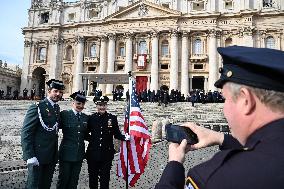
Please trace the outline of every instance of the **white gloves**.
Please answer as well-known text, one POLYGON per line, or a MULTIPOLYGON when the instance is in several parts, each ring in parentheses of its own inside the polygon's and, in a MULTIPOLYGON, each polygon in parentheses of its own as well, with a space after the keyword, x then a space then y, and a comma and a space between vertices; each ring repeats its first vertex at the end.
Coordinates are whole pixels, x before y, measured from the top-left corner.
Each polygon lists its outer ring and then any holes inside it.
POLYGON ((27 164, 30 165, 31 164, 33 166, 37 165, 38 167, 39 165, 39 163, 36 157, 32 157, 34 158, 31 158, 27 160, 27 164))
POLYGON ((130 135, 127 133, 125 133, 125 141, 129 141, 130 139, 130 135))

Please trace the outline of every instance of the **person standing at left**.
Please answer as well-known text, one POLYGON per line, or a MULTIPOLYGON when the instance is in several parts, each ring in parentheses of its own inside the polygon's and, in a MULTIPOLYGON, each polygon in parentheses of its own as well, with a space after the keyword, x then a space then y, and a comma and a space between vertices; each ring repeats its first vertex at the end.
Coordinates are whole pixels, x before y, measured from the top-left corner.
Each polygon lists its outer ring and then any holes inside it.
POLYGON ((60 114, 61 120, 60 125, 60 129, 62 129, 63 134, 63 138, 59 150, 59 174, 58 178, 59 178, 57 185, 57 189, 75 189, 77 188, 79 176, 81 168, 85 153, 85 145, 84 140, 88 133, 87 124, 88 120, 88 116, 82 112, 85 106, 86 98, 81 92, 75 92, 69 96, 73 99, 72 104, 72 109, 68 110, 63 110, 60 114))
POLYGON ((60 120, 60 107, 56 104, 62 97, 64 88, 63 81, 52 79, 47 82, 48 88, 47 97, 43 100, 31 105, 28 110, 26 114, 21 132, 21 142, 23 154, 23 158, 27 163, 28 171, 28 175, 26 189, 49 189, 51 185, 53 175, 58 158, 58 127, 60 120))

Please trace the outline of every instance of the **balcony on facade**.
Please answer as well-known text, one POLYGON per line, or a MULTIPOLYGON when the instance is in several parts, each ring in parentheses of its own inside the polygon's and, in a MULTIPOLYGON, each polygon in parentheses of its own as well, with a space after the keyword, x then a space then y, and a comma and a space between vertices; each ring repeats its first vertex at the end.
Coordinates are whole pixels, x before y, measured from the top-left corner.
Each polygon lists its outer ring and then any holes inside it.
POLYGON ((85 65, 98 65, 99 63, 99 57, 84 57, 84 60, 83 61, 85 65))

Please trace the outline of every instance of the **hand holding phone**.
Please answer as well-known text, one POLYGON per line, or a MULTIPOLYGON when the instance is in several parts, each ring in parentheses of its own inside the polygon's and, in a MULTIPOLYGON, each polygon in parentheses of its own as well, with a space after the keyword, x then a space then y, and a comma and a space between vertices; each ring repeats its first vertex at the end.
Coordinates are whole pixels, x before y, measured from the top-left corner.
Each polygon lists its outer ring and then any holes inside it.
POLYGON ((183 139, 186 139, 188 144, 192 144, 191 145, 198 143, 198 138, 197 136, 190 128, 177 125, 169 124, 165 126, 166 134, 166 140, 170 142, 178 143, 180 144, 183 139))

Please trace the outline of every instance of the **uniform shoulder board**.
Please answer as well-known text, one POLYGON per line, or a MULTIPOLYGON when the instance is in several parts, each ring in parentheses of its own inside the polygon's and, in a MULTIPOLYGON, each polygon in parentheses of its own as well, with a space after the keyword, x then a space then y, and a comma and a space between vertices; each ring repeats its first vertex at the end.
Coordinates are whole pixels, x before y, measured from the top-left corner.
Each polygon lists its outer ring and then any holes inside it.
POLYGON ((183 188, 188 189, 199 189, 199 188, 192 178, 191 177, 187 177, 185 181, 185 187, 183 188))

